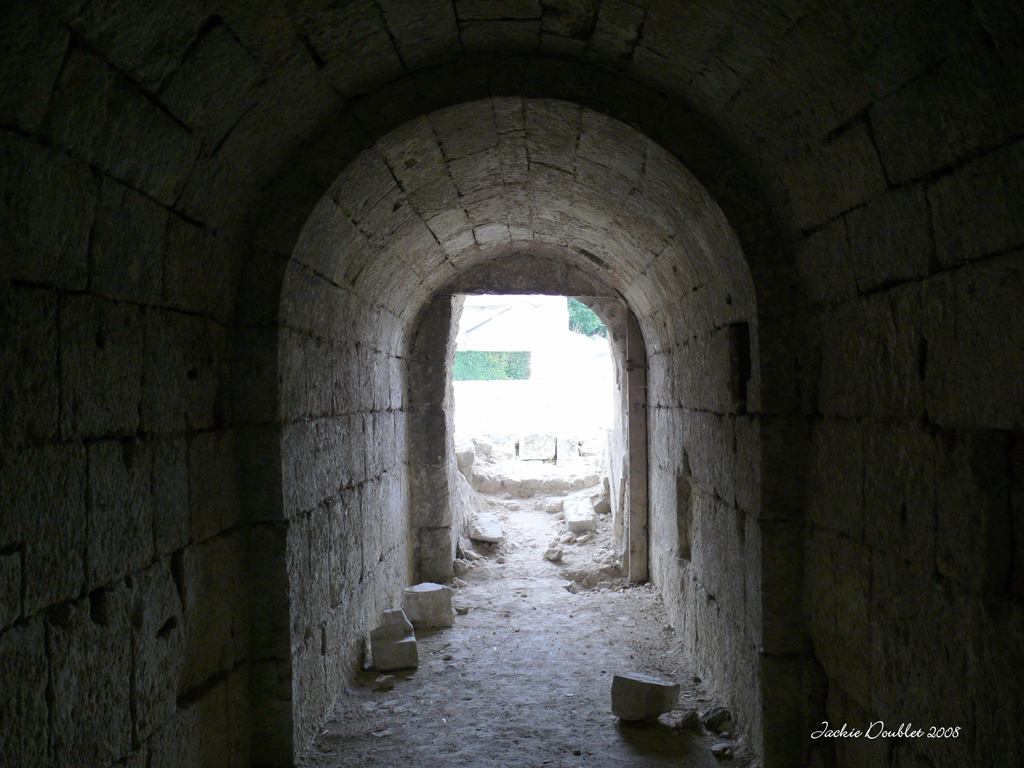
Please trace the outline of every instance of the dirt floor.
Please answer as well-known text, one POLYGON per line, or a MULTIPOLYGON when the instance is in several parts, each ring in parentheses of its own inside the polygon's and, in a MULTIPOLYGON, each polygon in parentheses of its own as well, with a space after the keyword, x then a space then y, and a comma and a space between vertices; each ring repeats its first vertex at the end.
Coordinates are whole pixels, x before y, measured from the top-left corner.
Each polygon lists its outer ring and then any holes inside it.
POLYGON ((568 497, 504 499, 489 496, 506 536, 501 545, 474 545, 479 558, 459 577, 466 585, 454 589, 453 604, 460 612, 452 628, 417 631, 420 665, 416 671, 397 672, 394 690, 376 690, 377 671, 366 670, 353 687, 343 693, 321 735, 299 764, 307 768, 354 766, 427 766, 620 768, 674 766, 753 765, 742 736, 725 739, 694 722, 683 723, 689 711, 706 712, 713 704, 665 617, 659 594, 650 586, 624 586, 612 546, 609 516, 598 517, 598 534, 581 544, 570 540, 561 513, 543 511, 568 497), (681 683, 681 693, 676 709, 647 724, 622 723, 610 711, 610 693, 613 674, 636 671, 681 683), (564 550, 562 562, 545 561, 544 554, 552 544, 564 550), (713 745, 730 744, 734 758, 712 756, 713 745), (575 577, 577 584, 603 582, 601 588, 566 589, 575 577))

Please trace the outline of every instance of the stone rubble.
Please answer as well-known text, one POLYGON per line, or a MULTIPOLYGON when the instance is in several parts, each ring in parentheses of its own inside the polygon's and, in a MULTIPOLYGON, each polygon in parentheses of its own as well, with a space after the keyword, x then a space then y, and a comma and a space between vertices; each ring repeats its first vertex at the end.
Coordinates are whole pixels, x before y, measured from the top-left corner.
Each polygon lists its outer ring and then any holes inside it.
POLYGON ((479 513, 470 521, 469 530, 469 537, 473 540, 488 543, 499 543, 503 541, 504 537, 500 523, 495 515, 488 513, 479 513))
POLYGON ((726 707, 712 707, 704 712, 701 717, 703 723, 709 730, 718 731, 721 724, 731 720, 731 713, 726 707))
POLYGON ((733 756, 733 749, 731 745, 724 743, 717 743, 711 747, 711 751, 714 756, 720 759, 731 759, 733 756))
POLYGON ((652 719, 672 710, 678 700, 680 685, 676 683, 637 673, 614 674, 611 691, 612 713, 623 720, 634 721, 652 719))
POLYGON ((383 611, 380 625, 370 633, 373 666, 380 671, 388 671, 418 667, 418 651, 413 626, 402 609, 391 609, 383 611))
POLYGON ((596 530, 596 516, 593 505, 589 499, 571 499, 565 503, 566 524, 570 532, 578 534, 596 530))
POLYGON ((406 588, 403 592, 403 608, 406 615, 414 627, 420 628, 439 627, 451 627, 455 621, 451 601, 452 588, 431 582, 425 582, 406 588))
POLYGON ((546 550, 544 557, 545 559, 551 562, 557 562, 561 560, 563 556, 563 551, 559 548, 553 547, 546 550))

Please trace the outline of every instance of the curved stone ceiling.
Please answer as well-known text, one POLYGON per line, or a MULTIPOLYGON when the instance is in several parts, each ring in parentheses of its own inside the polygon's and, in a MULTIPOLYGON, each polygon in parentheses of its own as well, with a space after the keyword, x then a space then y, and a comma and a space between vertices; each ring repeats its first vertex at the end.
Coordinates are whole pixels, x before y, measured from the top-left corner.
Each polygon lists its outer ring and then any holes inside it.
MULTIPOLYGON (((588 273, 621 295, 641 319, 689 298, 728 299, 731 313, 753 317, 754 293, 740 247, 724 216, 698 182, 674 157, 637 131, 613 119, 566 101, 495 98, 454 106, 411 121, 363 152, 343 171, 314 210, 295 245, 294 260, 356 301, 352 304, 377 307, 393 316, 392 328, 404 327, 429 296, 470 268, 513 253, 556 256, 588 273)), ((286 281, 282 319, 286 323, 310 277, 293 266, 286 281)), ((381 348, 394 348, 396 338, 381 341, 381 348)))

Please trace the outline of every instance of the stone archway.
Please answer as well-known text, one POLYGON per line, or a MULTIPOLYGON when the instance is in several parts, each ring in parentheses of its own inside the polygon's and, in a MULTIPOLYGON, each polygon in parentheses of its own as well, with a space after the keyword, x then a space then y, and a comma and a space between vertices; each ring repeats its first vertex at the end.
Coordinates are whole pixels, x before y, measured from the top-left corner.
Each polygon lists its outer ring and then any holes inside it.
POLYGON ((648 347, 651 577, 666 588, 668 611, 696 652, 698 662, 759 746, 762 735, 759 494, 759 360, 754 288, 736 236, 707 192, 671 155, 628 126, 569 102, 503 98, 463 104, 413 120, 358 156, 341 174, 310 214, 284 269, 278 325, 267 337, 277 350, 281 425, 263 432, 264 460, 279 461, 284 524, 271 535, 277 567, 276 588, 291 619, 287 634, 254 640, 290 650, 290 664, 281 659, 270 670, 286 669, 291 690, 279 714, 290 708, 293 749, 305 745, 355 664, 367 630, 410 578, 413 546, 409 536, 408 404, 405 400, 407 331, 431 296, 462 277, 503 269, 520 254, 546 259, 548 271, 568 270, 599 283, 633 309, 648 347), (728 329, 739 324, 749 328, 749 397, 741 410, 730 392, 735 372, 728 329), (678 557, 677 484, 682 473, 696 482, 689 560, 678 557))

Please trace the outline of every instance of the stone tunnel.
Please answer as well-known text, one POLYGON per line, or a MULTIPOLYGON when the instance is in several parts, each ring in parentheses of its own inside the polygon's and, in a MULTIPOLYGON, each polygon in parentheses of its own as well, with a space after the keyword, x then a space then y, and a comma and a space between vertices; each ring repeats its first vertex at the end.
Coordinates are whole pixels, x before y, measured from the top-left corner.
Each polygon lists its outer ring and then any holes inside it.
POLYGON ((309 744, 362 662, 368 633, 410 582, 448 578, 462 521, 451 498, 450 369, 452 296, 475 292, 571 294, 625 318, 643 351, 643 439, 629 443, 628 489, 640 543, 630 571, 654 583, 697 666, 732 710, 765 767, 1022 765, 1024 644, 1024 12, 1011 0, 685 3, 680 0, 12 0, 0 12, 0 760, 4 766, 292 766, 309 744), (959 726, 957 739, 813 739, 822 721, 959 726))

